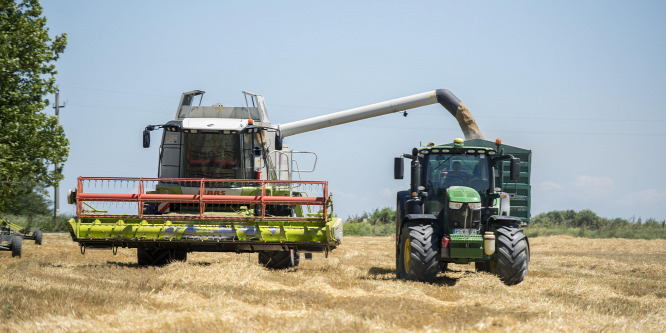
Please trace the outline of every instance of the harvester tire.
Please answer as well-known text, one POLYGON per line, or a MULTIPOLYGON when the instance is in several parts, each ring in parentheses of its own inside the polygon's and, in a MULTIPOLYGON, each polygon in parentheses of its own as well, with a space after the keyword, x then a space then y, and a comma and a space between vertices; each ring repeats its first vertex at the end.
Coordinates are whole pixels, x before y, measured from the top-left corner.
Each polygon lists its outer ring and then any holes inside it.
POLYGON ((43 235, 42 231, 38 229, 34 232, 35 242, 38 245, 42 245, 43 235))
POLYGON ((180 261, 184 262, 187 261, 187 251, 185 250, 169 250, 173 252, 170 253, 170 261, 180 261))
POLYGON ((294 250, 294 261, 292 266, 292 263, 290 251, 259 251, 258 254, 259 263, 267 268, 272 269, 284 269, 298 266, 300 262, 300 254, 298 250, 294 250))
POLYGON ((138 264, 144 266, 163 266, 176 261, 183 261, 183 262, 187 260, 187 250, 152 248, 154 249, 137 248, 137 254, 138 264))
POLYGON ((426 282, 434 282, 437 274, 440 270, 439 255, 439 240, 435 234, 433 226, 428 224, 409 223, 404 225, 404 229, 401 233, 399 263, 399 276, 404 279, 426 282))
POLYGON ((169 251, 164 249, 155 248, 153 249, 137 248, 137 260, 139 265, 146 266, 162 266, 167 264, 169 260, 169 251))
POLYGON ((497 257, 496 266, 489 262, 491 270, 495 272, 506 285, 514 285, 522 282, 528 271, 529 253, 529 248, 527 239, 522 230, 517 224, 506 224, 498 227, 496 231, 497 257))
POLYGON ((17 255, 20 259, 22 256, 22 244, 23 238, 20 236, 16 235, 12 237, 12 247, 11 245, 12 253, 12 257, 17 257, 17 255))
POLYGON ((149 202, 144 202, 143 207, 143 213, 149 215, 153 215, 157 214, 158 210, 158 205, 157 203, 149 202))

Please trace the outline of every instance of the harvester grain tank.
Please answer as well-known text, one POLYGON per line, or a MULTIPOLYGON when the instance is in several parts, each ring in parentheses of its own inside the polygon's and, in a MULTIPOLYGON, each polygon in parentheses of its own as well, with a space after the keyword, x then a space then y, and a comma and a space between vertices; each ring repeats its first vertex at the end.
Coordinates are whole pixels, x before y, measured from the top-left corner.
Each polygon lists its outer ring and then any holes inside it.
POLYGON ((323 252, 327 254, 342 243, 342 220, 334 216, 327 182, 301 180, 301 173, 312 171, 299 167, 296 158, 301 155, 313 153, 291 150, 283 141, 284 137, 390 113, 402 111, 440 102, 458 120, 465 134, 473 136, 479 132, 470 114, 461 102, 447 90, 440 89, 371 105, 280 125, 270 123, 263 96, 243 91, 247 105, 240 107, 228 107, 220 104, 200 106, 204 91, 198 90, 183 93, 174 119, 164 124, 147 126, 143 134, 143 147, 150 147, 150 131, 163 129, 159 155, 157 178, 101 177, 79 177, 77 187, 68 197, 70 203, 77 205, 77 219, 70 220, 69 227, 73 240, 79 243, 82 254, 87 249, 103 248, 116 250, 120 247, 137 248, 138 264, 160 265, 175 260, 185 260, 189 251, 232 252, 259 252, 259 263, 272 268, 284 268, 298 265, 301 252, 323 252), (118 205, 124 206, 128 211, 118 213, 118 205))
POLYGON ((507 285, 519 284, 526 276, 530 259, 529 241, 521 228, 529 223, 530 177, 531 151, 502 144, 499 139, 494 143, 478 138, 469 140, 457 139, 452 143, 439 145, 432 144, 413 149, 411 153, 395 158, 394 165, 396 179, 402 179, 404 172, 404 158, 411 160, 411 171, 410 189, 398 192, 397 197, 396 244, 396 278, 433 282, 440 271, 446 271, 448 264, 475 264, 477 270, 496 274, 507 285))

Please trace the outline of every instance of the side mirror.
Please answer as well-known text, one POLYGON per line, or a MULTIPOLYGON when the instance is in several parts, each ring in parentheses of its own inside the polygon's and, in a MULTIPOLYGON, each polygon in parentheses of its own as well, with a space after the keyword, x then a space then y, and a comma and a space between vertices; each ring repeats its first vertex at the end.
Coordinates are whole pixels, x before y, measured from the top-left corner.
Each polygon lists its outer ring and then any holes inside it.
POLYGON ((282 150, 283 146, 283 137, 280 131, 279 130, 276 134, 275 139, 275 150, 282 150))
POLYGON ((394 159, 394 179, 403 179, 404 177, 404 161, 402 157, 397 157, 395 158, 394 159))
POLYGON ((510 179, 513 181, 518 181, 520 178, 520 159, 518 158, 511 158, 510 167, 510 179))
POLYGON ((144 129, 143 134, 143 148, 149 148, 150 146, 150 132, 148 129, 144 129))
POLYGON ((259 146, 255 146, 253 149, 253 154, 257 157, 261 156, 261 152, 262 152, 261 148, 259 146))

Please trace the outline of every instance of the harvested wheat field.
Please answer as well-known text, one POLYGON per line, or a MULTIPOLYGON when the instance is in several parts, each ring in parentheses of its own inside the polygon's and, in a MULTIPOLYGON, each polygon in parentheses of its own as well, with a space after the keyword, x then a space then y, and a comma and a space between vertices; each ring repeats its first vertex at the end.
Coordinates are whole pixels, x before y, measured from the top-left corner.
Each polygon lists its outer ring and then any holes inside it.
POLYGON ((346 237, 343 246, 332 252, 327 260, 322 254, 315 254, 313 260, 302 260, 298 269, 287 271, 271 271, 257 265, 257 254, 190 253, 187 261, 156 268, 136 266, 136 250, 120 249, 116 257, 109 251, 88 251, 84 257, 67 234, 47 234, 41 247, 26 240, 22 259, 12 258, 9 252, 0 252, 0 330, 9 332, 94 331, 122 332, 175 331, 225 331, 246 332, 269 331, 387 332, 414 331, 501 331, 522 332, 558 331, 664 331, 666 324, 666 240, 584 239, 557 236, 531 239, 532 259, 528 277, 520 285, 507 287, 492 275, 474 272, 473 266, 453 265, 432 284, 398 281, 394 277, 393 237, 346 237))

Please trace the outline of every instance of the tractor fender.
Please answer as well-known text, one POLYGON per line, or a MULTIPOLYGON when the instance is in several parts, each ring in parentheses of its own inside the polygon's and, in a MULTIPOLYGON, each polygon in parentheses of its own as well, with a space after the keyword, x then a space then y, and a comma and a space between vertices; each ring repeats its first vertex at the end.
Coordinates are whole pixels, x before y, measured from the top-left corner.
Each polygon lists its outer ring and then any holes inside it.
MULTIPOLYGON (((437 217, 433 214, 409 214, 405 215, 401 222, 400 228, 400 232, 402 231, 402 226, 407 223, 433 224, 437 222, 437 217)), ((400 233, 397 233, 397 236, 399 239, 400 233)))
POLYGON ((488 221, 488 225, 497 224, 495 223, 510 224, 516 224, 520 225, 522 222, 521 218, 510 216, 493 215, 489 217, 488 221))
POLYGON ((405 214, 405 201, 409 194, 409 190, 405 190, 397 192, 396 205, 396 219, 395 223, 396 237, 396 247, 399 242, 400 236, 400 232, 402 227, 403 221, 405 214))
POLYGON ((399 246, 402 233, 404 225, 408 223, 433 224, 437 223, 437 217, 432 214, 408 214, 401 218, 398 216, 396 220, 397 225, 396 228, 396 257, 399 253, 399 246))

